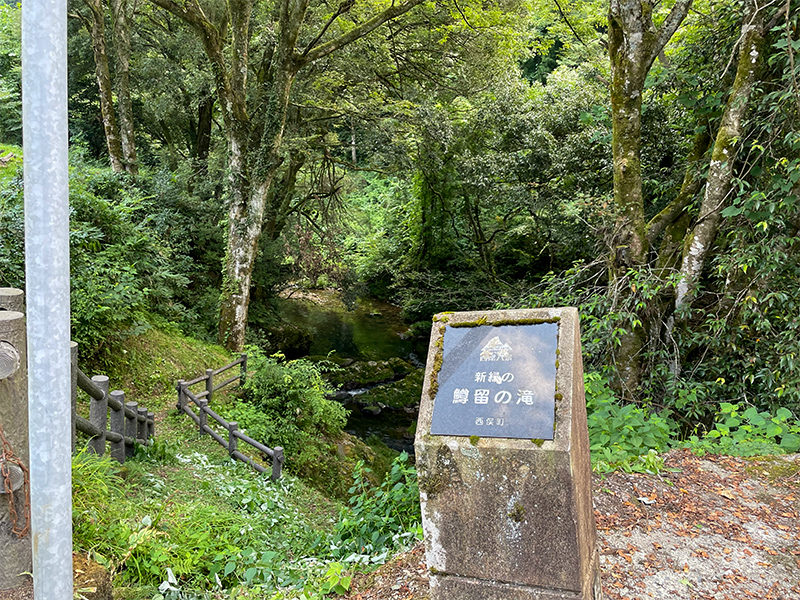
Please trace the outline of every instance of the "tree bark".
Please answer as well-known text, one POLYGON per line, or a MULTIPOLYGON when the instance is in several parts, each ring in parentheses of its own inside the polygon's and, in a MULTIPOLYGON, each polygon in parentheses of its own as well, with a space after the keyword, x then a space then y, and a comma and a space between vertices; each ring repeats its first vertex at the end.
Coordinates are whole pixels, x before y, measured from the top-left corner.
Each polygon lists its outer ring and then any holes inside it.
POLYGON ((675 320, 684 320, 693 300, 700 275, 703 269, 708 252, 714 241, 722 219, 721 212, 731 196, 735 156, 744 118, 763 58, 764 32, 764 19, 763 10, 759 10, 753 0, 746 0, 742 29, 742 36, 738 59, 737 72, 714 144, 705 192, 697 222, 685 240, 682 257, 681 278, 676 290, 675 301, 675 320))
MULTIPOLYGON (((655 29, 652 18, 652 4, 647 1, 611 0, 609 4, 609 53, 612 73, 611 90, 612 120, 612 137, 615 221, 609 265, 609 292, 617 295, 616 301, 623 302, 634 293, 625 280, 629 270, 641 268, 647 260, 649 248, 644 217, 641 170, 641 113, 642 95, 646 78, 652 64, 684 19, 691 5, 691 0, 677 1, 659 29, 655 29)), ((641 381, 641 351, 646 337, 643 323, 633 326, 621 336, 619 345, 612 350, 612 358, 619 375, 614 387, 627 399, 635 397, 641 381)))
POLYGON ((114 111, 112 83, 109 67, 106 40, 103 5, 101 0, 83 0, 91 14, 91 19, 84 22, 89 32, 92 42, 95 64, 95 70, 99 93, 102 121, 112 169, 116 174, 124 171, 124 159, 119 130, 114 111))
POLYGON ((112 32, 115 61, 115 86, 116 90, 122 152, 125 171, 133 175, 138 175, 138 165, 135 139, 133 113, 130 89, 130 70, 131 36, 128 15, 128 0, 111 0, 113 19, 113 28, 112 32))

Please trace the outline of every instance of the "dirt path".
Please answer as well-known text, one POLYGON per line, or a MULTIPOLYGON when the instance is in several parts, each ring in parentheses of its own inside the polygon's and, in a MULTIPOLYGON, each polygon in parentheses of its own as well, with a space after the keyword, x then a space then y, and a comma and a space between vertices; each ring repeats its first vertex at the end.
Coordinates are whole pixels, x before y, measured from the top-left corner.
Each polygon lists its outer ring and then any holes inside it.
MULTIPOLYGON (((674 451, 666 455, 665 467, 675 470, 654 475, 616 473, 604 479, 595 478, 595 505, 603 587, 606 600, 709 600, 800 600, 800 455, 755 459, 709 456, 701 458, 684 451, 674 451)), ((427 600, 428 594, 424 550, 421 544, 373 574, 357 578, 350 600, 427 600)))

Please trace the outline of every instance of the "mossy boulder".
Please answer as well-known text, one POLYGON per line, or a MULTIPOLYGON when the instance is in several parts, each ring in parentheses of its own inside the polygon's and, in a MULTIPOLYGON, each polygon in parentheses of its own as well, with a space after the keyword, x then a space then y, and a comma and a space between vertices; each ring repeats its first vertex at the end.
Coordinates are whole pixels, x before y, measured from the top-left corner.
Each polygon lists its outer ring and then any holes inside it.
POLYGON ((415 367, 397 356, 385 361, 357 361, 346 366, 342 366, 341 369, 328 375, 328 380, 335 389, 351 390, 402 379, 408 374, 414 371, 415 367))
POLYGON ((313 338, 312 334, 309 330, 287 322, 282 322, 266 328, 261 329, 261 333, 267 346, 266 350, 270 354, 277 352, 281 352, 289 359, 296 359, 308 355, 313 343, 313 338))
POLYGON ((424 377, 424 370, 416 369, 401 379, 392 383, 376 387, 361 395, 356 397, 359 404, 366 406, 385 406, 395 409, 411 409, 419 405, 424 377))
POLYGON ((324 439, 324 447, 326 451, 322 452, 317 461, 309 464, 298 472, 299 476, 310 485, 326 495, 343 500, 348 499, 348 490, 352 484, 355 465, 361 460, 369 470, 368 477, 374 485, 378 485, 380 481, 373 471, 380 472, 383 460, 374 450, 355 436, 342 432, 341 437, 324 439))

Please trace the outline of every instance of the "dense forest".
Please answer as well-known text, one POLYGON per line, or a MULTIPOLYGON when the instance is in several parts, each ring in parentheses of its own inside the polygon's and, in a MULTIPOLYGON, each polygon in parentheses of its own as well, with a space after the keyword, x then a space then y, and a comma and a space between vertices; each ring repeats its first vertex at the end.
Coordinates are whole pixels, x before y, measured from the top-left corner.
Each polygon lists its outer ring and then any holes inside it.
MULTIPOLYGON (((425 338, 433 313, 449 310, 575 305, 581 309, 586 365, 619 401, 667 412, 687 434, 714 419, 724 402, 763 409, 800 411, 800 307, 796 291, 800 273, 800 3, 711 0, 659 2, 544 0, 360 2, 219 0, 72 0, 69 27, 69 93, 73 336, 87 359, 101 361, 110 344, 167 322, 198 338, 217 339, 232 351, 263 340, 282 318, 272 302, 287 286, 336 287, 346 300, 369 295, 399 304, 413 334, 425 338)), ((23 287, 23 243, 21 129, 19 6, 5 0, 0 15, 0 285, 23 287)))
MULTIPOLYGON (((157 415, 157 437, 123 465, 82 450, 72 459, 73 543, 77 558, 102 565, 117 598, 167 600, 202 598, 317 600, 348 592, 355 572, 372 570, 422 537, 416 470, 410 455, 352 427, 345 404, 356 380, 380 419, 405 418, 398 428, 410 452, 432 316, 445 311, 576 306, 580 311, 592 469, 664 473, 669 450, 753 456, 800 452, 800 0, 641 0, 69 0, 70 249, 72 334, 85 372, 105 375, 157 415), (253 474, 175 409, 175 381, 220 366, 244 348, 249 355, 243 386, 214 396, 214 411, 269 447, 285 448, 287 470, 278 482, 253 474), (356 309, 360 339, 405 348, 386 361, 311 353, 310 332, 287 303, 293 295, 356 309), (402 315, 391 331, 378 332, 379 309, 402 315)), ((0 0, 0 286, 25 288, 20 4, 0 0)), ((80 398, 77 410, 90 415, 88 399, 80 398)))

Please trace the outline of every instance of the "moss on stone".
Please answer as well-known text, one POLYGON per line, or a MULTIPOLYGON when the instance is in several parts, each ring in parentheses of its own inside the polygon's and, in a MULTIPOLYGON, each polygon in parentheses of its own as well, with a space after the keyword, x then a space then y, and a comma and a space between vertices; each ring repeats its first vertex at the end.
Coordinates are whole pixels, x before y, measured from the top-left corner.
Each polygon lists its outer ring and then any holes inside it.
POLYGON ((518 502, 514 504, 512 509, 507 516, 513 521, 517 523, 521 523, 525 517, 525 508, 518 502))
POLYGON ((468 321, 448 324, 453 328, 474 327, 485 325, 489 325, 495 327, 510 325, 520 326, 541 324, 548 323, 559 323, 560 317, 546 318, 508 319, 501 319, 489 320, 488 316, 485 315, 474 321, 468 321))
POLYGON ((480 436, 475 435, 471 435, 469 439, 471 445, 476 446, 480 440, 480 436))

